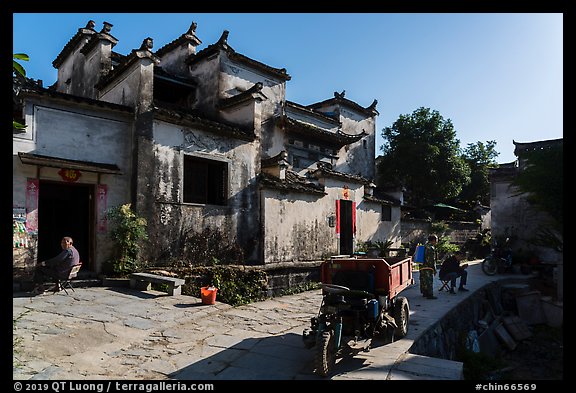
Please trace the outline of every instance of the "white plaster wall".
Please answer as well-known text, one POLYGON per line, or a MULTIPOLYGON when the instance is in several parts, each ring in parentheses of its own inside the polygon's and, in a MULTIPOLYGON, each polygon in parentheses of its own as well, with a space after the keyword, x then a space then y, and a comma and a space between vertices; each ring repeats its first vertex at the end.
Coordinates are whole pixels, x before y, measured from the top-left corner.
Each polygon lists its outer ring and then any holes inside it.
POLYGON ((129 143, 130 131, 125 121, 107 118, 95 113, 88 113, 74 112, 37 105, 35 107, 34 126, 37 137, 34 153, 59 157, 69 159, 114 164, 118 165, 122 171, 127 171, 129 167, 129 151, 126 147, 129 143))
POLYGON ((344 133, 355 135, 365 131, 368 135, 356 142, 352 144, 342 147, 338 153, 338 159, 335 165, 335 169, 344 173, 359 174, 368 179, 373 179, 375 172, 375 118, 365 118, 348 111, 344 112, 351 117, 340 117, 342 124, 342 129, 344 133))
POLYGON ((262 105, 257 103, 253 101, 247 103, 223 110, 220 111, 221 117, 227 122, 235 124, 242 127, 248 127, 249 129, 253 129, 255 124, 254 121, 256 110, 256 106, 262 105))
POLYGON ((138 101, 140 92, 139 92, 141 77, 141 68, 142 66, 138 61, 129 68, 130 69, 124 71, 120 77, 115 79, 113 83, 107 85, 104 89, 100 91, 100 100, 104 101, 128 106, 135 107, 138 101))
POLYGON ((264 223, 264 257, 265 263, 287 262, 313 260, 322 260, 329 256, 338 253, 339 240, 336 235, 336 228, 328 226, 328 217, 336 215, 336 199, 343 199, 343 187, 347 184, 349 192, 349 200, 356 202, 356 235, 355 242, 368 240, 377 241, 393 240, 395 248, 400 245, 400 207, 392 207, 392 222, 381 221, 381 204, 363 201, 364 187, 360 184, 350 183, 337 179, 326 178, 322 181, 325 188, 326 195, 320 197, 311 195, 277 191, 272 189, 266 189, 262 191, 264 223))
MULTIPOLYGON (((184 154, 189 154, 197 157, 225 162, 228 168, 228 206, 219 206, 209 207, 211 214, 204 214, 207 208, 203 205, 186 204, 183 208, 186 215, 193 214, 197 219, 190 222, 201 231, 203 222, 214 227, 229 228, 230 235, 235 237, 237 219, 249 206, 245 205, 245 191, 249 184, 254 182, 256 174, 256 149, 252 143, 214 134, 197 129, 182 127, 161 121, 154 121, 154 129, 155 151, 158 162, 159 177, 157 180, 159 201, 173 206, 164 205, 162 208, 167 218, 175 207, 182 204, 182 194, 183 164, 184 154)), ((186 221, 191 221, 189 217, 184 219, 179 225, 184 225, 186 221)), ((165 220, 164 224, 168 225, 169 221, 165 220)))
POLYGON ((269 114, 263 117, 270 117, 279 112, 280 108, 280 103, 285 100, 285 82, 268 75, 263 74, 255 70, 250 69, 243 65, 232 61, 228 59, 222 61, 220 77, 220 93, 222 98, 224 98, 235 95, 240 91, 245 91, 252 87, 255 83, 260 82, 264 83, 261 92, 268 98, 263 103, 263 114, 269 114))
POLYGON ((185 62, 189 55, 196 52, 195 46, 188 43, 185 43, 167 53, 165 53, 161 59, 161 65, 163 69, 170 73, 181 76, 186 76, 189 74, 187 65, 185 62))
POLYGON ((337 254, 338 244, 334 228, 329 227, 327 217, 334 214, 335 204, 332 198, 327 197, 319 198, 313 195, 286 193, 267 189, 262 191, 262 198, 264 217, 264 259, 266 263, 324 260, 328 256, 337 254))
POLYGON ((275 125, 270 133, 269 131, 266 136, 266 145, 263 144, 262 149, 263 149, 262 154, 263 157, 270 157, 275 156, 282 151, 286 150, 286 146, 285 133, 275 125))
POLYGON ((394 242, 393 247, 399 247, 401 242, 400 227, 400 207, 391 207, 391 221, 381 221, 382 211, 382 205, 378 203, 363 200, 357 207, 357 236, 355 240, 365 242, 369 240, 373 242, 390 240, 394 242))
MULTIPOLYGON (((34 137, 13 136, 13 206, 25 207, 26 187, 27 178, 38 178, 44 180, 63 181, 58 172, 60 168, 41 167, 38 171, 35 165, 23 165, 18 157, 18 152, 24 152, 57 157, 67 159, 116 164, 122 170, 122 175, 100 174, 100 183, 108 185, 107 204, 109 208, 120 204, 127 203, 130 199, 131 143, 131 127, 129 114, 124 115, 91 109, 83 109, 78 106, 70 107, 61 104, 42 102, 37 99, 33 99, 25 103, 26 122, 29 126, 28 135, 34 137)), ((97 233, 95 248, 95 264, 97 271, 109 253, 109 240, 106 233, 97 233)), ((98 181, 97 173, 81 171, 82 175, 77 183, 97 185, 98 181)))
POLYGON ((336 234, 336 228, 328 226, 328 217, 336 215, 336 199, 343 199, 343 186, 347 185, 349 189, 349 200, 356 201, 356 235, 355 242, 368 240, 377 241, 394 240, 394 247, 400 246, 400 207, 392 207, 392 222, 381 221, 381 209, 380 204, 363 201, 364 190, 363 185, 344 182, 340 180, 327 178, 323 181, 325 188, 326 196, 299 194, 269 189, 262 190, 263 200, 264 232, 264 257, 265 263, 287 262, 317 260, 322 260, 329 256, 338 253, 339 240, 336 234))
POLYGON ((83 37, 70 53, 66 59, 62 63, 58 69, 57 91, 68 93, 71 93, 72 88, 80 83, 81 81, 72 80, 71 83, 64 83, 71 77, 80 78, 83 76, 79 74, 75 74, 76 70, 83 70, 85 56, 78 51, 88 42, 92 35, 88 35, 83 37))
POLYGON ((219 56, 216 55, 212 58, 206 59, 194 65, 189 74, 198 81, 197 100, 195 107, 205 110, 213 110, 215 107, 219 98, 219 69, 218 62, 219 56))

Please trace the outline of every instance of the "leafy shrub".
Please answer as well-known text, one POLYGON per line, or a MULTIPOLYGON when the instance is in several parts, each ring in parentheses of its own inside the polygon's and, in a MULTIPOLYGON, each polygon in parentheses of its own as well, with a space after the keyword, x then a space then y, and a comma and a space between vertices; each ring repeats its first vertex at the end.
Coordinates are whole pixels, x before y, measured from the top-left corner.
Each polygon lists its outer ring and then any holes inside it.
POLYGON ((190 280, 183 289, 183 293, 200 298, 200 288, 204 286, 213 286, 217 288, 217 300, 221 302, 236 306, 266 299, 267 281, 267 276, 265 272, 257 269, 249 269, 239 266, 229 266, 215 265, 211 266, 196 267, 191 269, 190 274, 196 278, 196 280, 190 280))
POLYGON ((147 223, 145 219, 134 213, 131 209, 131 204, 125 204, 109 209, 107 215, 112 227, 108 235, 114 243, 113 253, 111 258, 103 265, 105 272, 117 275, 123 275, 131 273, 138 269, 138 256, 141 246, 141 242, 148 238, 146 231, 147 223))

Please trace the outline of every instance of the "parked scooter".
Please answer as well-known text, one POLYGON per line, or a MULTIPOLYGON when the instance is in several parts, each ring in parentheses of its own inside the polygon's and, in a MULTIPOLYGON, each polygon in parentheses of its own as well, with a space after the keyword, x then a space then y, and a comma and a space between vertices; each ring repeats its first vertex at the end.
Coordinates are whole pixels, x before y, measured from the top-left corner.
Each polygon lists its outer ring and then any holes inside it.
POLYGON ((503 273, 509 269, 512 265, 512 251, 509 245, 510 241, 510 237, 505 239, 504 244, 500 245, 494 240, 493 246, 490 253, 483 261, 481 265, 483 272, 488 275, 493 275, 497 273, 503 273))

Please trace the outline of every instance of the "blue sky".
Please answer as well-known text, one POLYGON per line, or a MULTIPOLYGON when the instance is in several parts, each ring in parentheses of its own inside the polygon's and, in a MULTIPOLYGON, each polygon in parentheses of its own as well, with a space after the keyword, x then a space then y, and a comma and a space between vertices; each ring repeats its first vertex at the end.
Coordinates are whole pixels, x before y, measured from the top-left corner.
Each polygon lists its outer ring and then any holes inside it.
POLYGON ((196 34, 201 41, 200 50, 217 41, 224 30, 229 30, 228 44, 239 53, 276 68, 285 68, 292 79, 287 82, 287 99, 305 105, 331 98, 334 92, 346 91, 347 98, 367 107, 377 98, 377 155, 382 144, 381 129, 392 125, 399 116, 423 107, 438 111, 444 118, 452 121, 462 148, 471 143, 495 140, 499 164, 515 160, 513 141, 529 142, 563 137, 563 13, 242 13, 53 13, 15 13, 13 17, 13 53, 28 53, 31 61, 23 63, 29 77, 43 80, 45 87, 54 84, 57 74, 52 62, 72 36, 91 19, 96 22, 96 30, 100 30, 104 21, 113 24, 111 34, 119 40, 113 50, 124 55, 139 47, 145 37, 154 38, 154 51, 185 33, 193 21, 198 24, 196 34), (42 26, 43 37, 38 39, 38 30, 29 26, 42 26))

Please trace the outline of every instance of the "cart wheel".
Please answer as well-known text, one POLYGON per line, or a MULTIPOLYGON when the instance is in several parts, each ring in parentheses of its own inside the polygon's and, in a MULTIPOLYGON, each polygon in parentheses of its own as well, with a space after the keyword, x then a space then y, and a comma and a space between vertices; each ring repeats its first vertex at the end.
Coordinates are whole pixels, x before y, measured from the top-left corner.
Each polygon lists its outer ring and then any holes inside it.
POLYGON ((325 377, 329 375, 335 364, 336 360, 336 351, 334 339, 334 335, 332 331, 324 331, 321 336, 319 341, 316 346, 317 351, 315 357, 315 370, 318 375, 325 377))
POLYGON ((395 338, 398 339, 405 337, 408 331, 409 315, 409 306, 407 298, 403 297, 397 297, 394 304, 394 319, 396 323, 397 327, 394 332, 395 334, 395 338))

